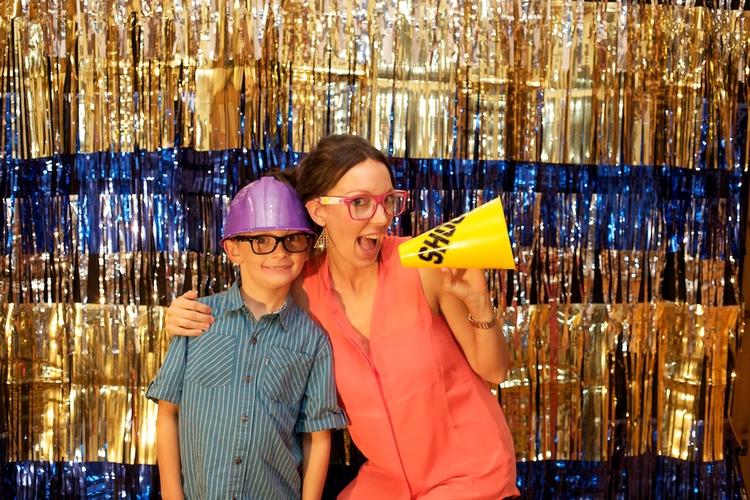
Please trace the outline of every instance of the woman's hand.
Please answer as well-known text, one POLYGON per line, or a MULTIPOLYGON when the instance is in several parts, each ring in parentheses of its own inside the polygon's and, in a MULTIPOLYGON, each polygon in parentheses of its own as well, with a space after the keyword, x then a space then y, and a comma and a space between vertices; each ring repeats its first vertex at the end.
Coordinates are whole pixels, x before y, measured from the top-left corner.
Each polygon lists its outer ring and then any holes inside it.
POLYGON ((490 321, 494 315, 494 312, 490 298, 486 279, 483 271, 476 269, 469 270, 465 269, 441 268, 443 283, 443 291, 451 294, 463 302, 474 319, 481 321, 490 321))
POLYGON ((165 328, 170 335, 192 336, 196 336, 200 335, 208 329, 214 321, 210 307, 197 301, 198 294, 195 290, 190 290, 173 301, 167 310, 167 314, 165 320, 165 328))

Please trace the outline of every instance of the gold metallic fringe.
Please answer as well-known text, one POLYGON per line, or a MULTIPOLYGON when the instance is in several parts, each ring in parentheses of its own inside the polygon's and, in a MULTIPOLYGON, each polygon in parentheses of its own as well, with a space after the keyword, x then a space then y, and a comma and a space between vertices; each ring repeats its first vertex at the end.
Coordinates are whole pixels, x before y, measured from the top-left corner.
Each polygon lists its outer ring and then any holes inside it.
POLYGON ((645 3, 562 1, 516 3, 510 0, 440 5, 425 1, 340 0, 334 3, 301 1, 223 2, 209 3, 39 0, 20 11, 7 2, 0 23, 0 53, 11 56, 0 60, 3 85, 13 96, 14 157, 25 159, 79 152, 152 150, 177 144, 204 151, 276 145, 305 152, 327 132, 359 133, 396 156, 527 160, 543 162, 665 165, 693 168, 703 147, 712 169, 717 166, 720 147, 732 169, 735 148, 749 147, 735 142, 740 87, 748 76, 749 13, 738 10, 645 3), (703 145, 701 124, 707 123, 703 145))

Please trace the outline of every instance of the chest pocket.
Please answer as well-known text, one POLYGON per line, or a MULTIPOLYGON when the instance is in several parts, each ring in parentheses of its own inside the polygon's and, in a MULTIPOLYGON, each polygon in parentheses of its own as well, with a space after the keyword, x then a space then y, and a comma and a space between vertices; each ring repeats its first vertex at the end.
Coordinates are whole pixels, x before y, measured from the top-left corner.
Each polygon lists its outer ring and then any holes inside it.
POLYGON ((233 374, 237 337, 210 331, 199 337, 190 340, 188 344, 185 374, 185 380, 196 385, 207 388, 215 388, 225 386, 231 382, 233 374))
POLYGON ((304 394, 313 360, 312 356, 305 353, 291 350, 276 346, 271 346, 265 364, 263 389, 266 396, 275 401, 298 407, 304 394))

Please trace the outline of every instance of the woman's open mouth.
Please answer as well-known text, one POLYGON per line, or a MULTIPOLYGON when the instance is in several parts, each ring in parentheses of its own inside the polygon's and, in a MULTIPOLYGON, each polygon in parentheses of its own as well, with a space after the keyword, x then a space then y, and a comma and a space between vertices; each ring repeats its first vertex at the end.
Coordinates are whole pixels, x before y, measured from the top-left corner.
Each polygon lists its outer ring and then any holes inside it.
POLYGON ((371 258, 379 252, 379 247, 382 240, 382 235, 367 235, 365 236, 361 236, 357 238, 357 243, 361 251, 366 257, 371 258))

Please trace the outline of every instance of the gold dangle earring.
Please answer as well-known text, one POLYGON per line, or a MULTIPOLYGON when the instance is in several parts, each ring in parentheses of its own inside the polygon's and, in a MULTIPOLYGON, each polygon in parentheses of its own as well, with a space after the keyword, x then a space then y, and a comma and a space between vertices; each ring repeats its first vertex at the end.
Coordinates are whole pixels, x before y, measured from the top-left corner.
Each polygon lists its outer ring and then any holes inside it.
POLYGON ((324 227, 314 245, 314 249, 318 250, 320 251, 325 250, 328 245, 328 240, 326 230, 324 227))

